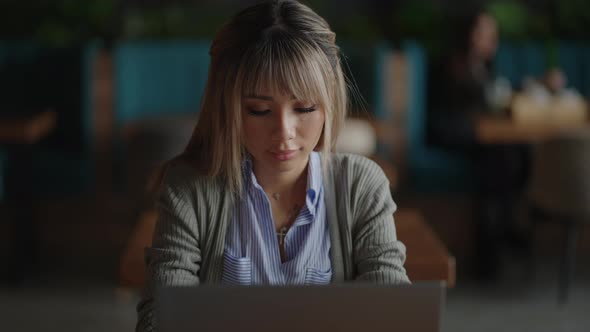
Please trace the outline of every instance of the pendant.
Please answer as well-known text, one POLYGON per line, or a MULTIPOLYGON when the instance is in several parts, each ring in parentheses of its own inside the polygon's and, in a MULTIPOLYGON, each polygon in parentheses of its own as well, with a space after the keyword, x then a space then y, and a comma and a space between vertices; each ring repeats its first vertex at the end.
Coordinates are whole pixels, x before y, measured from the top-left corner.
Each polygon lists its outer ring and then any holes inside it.
POLYGON ((282 245, 284 244, 284 241, 288 231, 287 227, 282 227, 279 231, 277 235, 278 235, 279 239, 279 244, 282 245))

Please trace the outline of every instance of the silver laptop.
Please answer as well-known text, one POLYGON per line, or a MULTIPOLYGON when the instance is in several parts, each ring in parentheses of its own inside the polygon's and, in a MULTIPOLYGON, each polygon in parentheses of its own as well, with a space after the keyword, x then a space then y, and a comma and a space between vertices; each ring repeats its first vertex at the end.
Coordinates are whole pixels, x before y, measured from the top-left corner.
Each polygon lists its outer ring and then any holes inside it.
POLYGON ((378 286, 367 284, 342 284, 326 286, 299 286, 277 287, 263 286, 247 287, 205 286, 186 288, 163 288, 158 291, 157 302, 159 325, 158 331, 167 332, 203 331, 270 332, 320 332, 399 331, 432 332, 441 330, 446 288, 443 282, 415 283, 411 286, 378 286))

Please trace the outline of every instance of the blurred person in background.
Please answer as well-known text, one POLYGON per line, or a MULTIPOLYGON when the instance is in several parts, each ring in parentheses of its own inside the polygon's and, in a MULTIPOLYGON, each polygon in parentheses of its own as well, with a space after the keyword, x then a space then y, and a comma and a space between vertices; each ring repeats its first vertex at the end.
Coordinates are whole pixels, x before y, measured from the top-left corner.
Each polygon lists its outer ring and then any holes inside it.
POLYGON ((163 286, 196 286, 200 284, 255 285, 266 284, 281 285, 296 284, 317 285, 355 280, 383 284, 409 284, 404 267, 405 247, 396 237, 393 215, 396 206, 392 199, 387 178, 377 165, 364 157, 331 153, 348 108, 347 91, 334 34, 324 19, 298 1, 276 0, 264 2, 241 11, 217 33, 210 49, 211 61, 209 75, 199 120, 185 152, 165 165, 159 182, 158 219, 152 245, 146 250, 147 282, 138 309, 137 331, 148 331, 154 327, 154 289, 163 286))
POLYGON ((495 76, 492 65, 498 46, 498 29, 496 20, 488 13, 482 10, 475 10, 457 23, 450 50, 440 59, 433 61, 429 70, 428 95, 428 143, 467 157, 472 163, 476 178, 477 203, 475 209, 475 268, 476 276, 487 279, 495 279, 500 271, 500 255, 505 244, 527 247, 526 238, 517 229, 514 216, 516 204, 525 185, 528 171, 529 157, 528 146, 507 146, 483 145, 478 142, 476 128, 476 118, 481 115, 493 115, 508 106, 510 98, 510 87, 506 81, 495 76), (496 91, 495 95, 488 92, 496 91))

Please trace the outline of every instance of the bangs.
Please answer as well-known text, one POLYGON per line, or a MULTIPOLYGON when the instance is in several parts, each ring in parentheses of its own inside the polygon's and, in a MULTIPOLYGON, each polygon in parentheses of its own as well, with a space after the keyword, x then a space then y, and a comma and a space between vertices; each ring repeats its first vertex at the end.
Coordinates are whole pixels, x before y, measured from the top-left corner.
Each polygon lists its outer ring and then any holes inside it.
POLYGON ((269 38, 256 44, 246 52, 240 71, 243 75, 241 84, 243 96, 271 94, 279 94, 293 95, 296 99, 314 102, 325 108, 331 103, 331 94, 326 82, 333 82, 334 80, 329 61, 320 49, 304 39, 290 35, 282 30, 269 38))

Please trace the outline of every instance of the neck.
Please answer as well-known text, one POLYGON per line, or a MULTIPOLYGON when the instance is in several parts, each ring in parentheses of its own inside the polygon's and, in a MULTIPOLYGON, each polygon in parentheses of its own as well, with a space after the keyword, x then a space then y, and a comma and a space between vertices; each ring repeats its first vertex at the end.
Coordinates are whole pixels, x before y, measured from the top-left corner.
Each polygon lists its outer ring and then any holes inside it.
POLYGON ((480 54, 478 54, 475 50, 471 50, 473 51, 468 52, 466 61, 467 60, 471 65, 485 65, 487 61, 486 57, 480 54))
POLYGON ((304 188, 307 184, 307 168, 308 162, 306 162, 301 169, 297 169, 287 172, 280 172, 272 171, 259 167, 255 164, 253 166, 253 170, 257 180, 265 192, 272 194, 276 193, 289 196, 303 185, 304 188))

